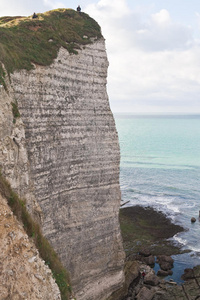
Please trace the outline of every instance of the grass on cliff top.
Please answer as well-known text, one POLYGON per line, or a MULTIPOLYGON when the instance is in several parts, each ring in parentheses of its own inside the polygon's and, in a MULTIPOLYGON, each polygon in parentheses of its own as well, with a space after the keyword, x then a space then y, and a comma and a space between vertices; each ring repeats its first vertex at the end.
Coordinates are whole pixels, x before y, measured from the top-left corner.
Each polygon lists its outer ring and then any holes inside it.
POLYGON ((52 271, 53 275, 58 286, 60 290, 62 300, 70 300, 71 290, 70 279, 68 274, 66 270, 63 266, 53 248, 48 241, 43 235, 41 231, 40 226, 33 220, 31 216, 28 212, 24 203, 11 188, 10 185, 0 173, 0 192, 2 196, 6 198, 11 209, 19 221, 23 223, 24 228, 29 237, 33 240, 42 258, 52 271))
POLYGON ((37 14, 38 18, 32 20, 32 16, 28 17, 0 17, 0 84, 5 85, 4 79, 5 73, 1 64, 2 62, 9 75, 15 70, 24 69, 29 70, 33 68, 33 63, 45 66, 51 64, 56 57, 58 51, 61 46, 67 49, 71 53, 76 54, 79 47, 86 44, 91 43, 91 38, 102 38, 100 27, 95 20, 94 20, 85 13, 79 13, 71 9, 57 9, 41 14, 37 14))

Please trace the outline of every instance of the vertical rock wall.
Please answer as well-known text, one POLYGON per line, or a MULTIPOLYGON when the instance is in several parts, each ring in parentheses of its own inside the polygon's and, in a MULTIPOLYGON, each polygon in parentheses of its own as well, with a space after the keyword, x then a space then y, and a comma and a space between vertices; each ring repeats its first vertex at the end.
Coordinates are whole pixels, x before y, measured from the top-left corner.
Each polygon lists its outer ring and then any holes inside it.
MULTIPOLYGON (((25 136, 24 142, 28 157, 28 177, 33 186, 30 190, 30 194, 33 193, 42 211, 43 219, 42 228, 45 235, 50 241, 71 274, 73 288, 78 300, 105 299, 115 290, 121 286, 124 280, 123 267, 124 259, 118 217, 120 201, 119 174, 119 161, 120 157, 118 139, 114 121, 109 105, 106 89, 106 83, 108 62, 103 38, 81 49, 78 55, 70 55, 66 50, 61 48, 56 59, 50 67, 35 66, 35 70, 15 72, 11 77, 12 87, 10 91, 11 98, 17 101, 24 128, 25 136)), ((23 190, 23 182, 18 183, 22 185, 21 190, 23 190)))
POLYGON ((23 122, 21 118, 14 118, 12 111, 12 103, 16 103, 14 98, 12 96, 13 92, 9 85, 9 81, 7 77, 7 86, 9 87, 9 91, 6 92, 2 86, 0 86, 0 170, 9 181, 12 187, 18 194, 21 198, 26 199, 26 203, 27 207, 36 220, 40 223, 42 218, 42 212, 38 204, 34 195, 34 185, 31 180, 30 173, 30 166, 26 147, 25 132, 25 127, 23 122))

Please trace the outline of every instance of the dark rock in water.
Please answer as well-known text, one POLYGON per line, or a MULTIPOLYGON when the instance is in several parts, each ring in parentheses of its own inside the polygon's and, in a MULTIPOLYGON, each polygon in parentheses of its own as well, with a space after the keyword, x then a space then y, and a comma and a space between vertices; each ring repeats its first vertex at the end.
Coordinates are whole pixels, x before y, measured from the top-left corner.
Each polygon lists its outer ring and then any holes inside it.
POLYGON ((144 248, 139 251, 139 255, 147 257, 151 255, 151 253, 149 249, 148 248, 144 248))
POLYGON ((160 282, 158 277, 154 274, 148 273, 150 274, 147 274, 144 278, 144 283, 152 286, 157 286, 160 282))
POLYGON ((191 223, 195 223, 196 222, 196 218, 192 217, 191 219, 191 223))
POLYGON ((153 266, 155 263, 155 257, 151 255, 147 257, 145 257, 141 260, 146 263, 148 265, 153 266))
POLYGON ((173 275, 173 271, 171 270, 166 271, 168 272, 168 275, 173 275))
POLYGON ((162 270, 158 270, 157 275, 158 276, 166 277, 166 276, 174 274, 173 273, 173 271, 169 270, 166 271, 162 270))
POLYGON ((158 263, 159 262, 161 261, 162 262, 167 262, 173 264, 174 263, 174 259, 172 259, 172 257, 165 255, 161 255, 157 256, 158 263))
POLYGON ((161 269, 165 271, 171 270, 173 267, 174 266, 167 262, 162 262, 159 264, 161 269))
POLYGON ((184 270, 184 274, 180 277, 184 280, 194 279, 195 278, 193 270, 194 269, 188 268, 184 270))
POLYGON ((168 276, 168 271, 166 271, 159 269, 157 273, 157 276, 160 276, 164 277, 168 276))
POLYGON ((157 257, 157 260, 159 264, 161 269, 165 271, 171 270, 173 268, 173 264, 174 260, 169 256, 163 255, 161 255, 157 257))

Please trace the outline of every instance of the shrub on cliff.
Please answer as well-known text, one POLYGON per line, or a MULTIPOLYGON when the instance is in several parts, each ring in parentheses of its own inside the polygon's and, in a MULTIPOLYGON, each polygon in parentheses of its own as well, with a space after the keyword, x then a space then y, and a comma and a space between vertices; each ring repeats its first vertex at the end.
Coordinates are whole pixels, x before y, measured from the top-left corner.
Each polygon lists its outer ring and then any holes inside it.
POLYGON ((17 118, 21 117, 20 116, 20 113, 19 112, 17 103, 12 102, 11 104, 12 106, 13 119, 13 123, 15 123, 17 118))

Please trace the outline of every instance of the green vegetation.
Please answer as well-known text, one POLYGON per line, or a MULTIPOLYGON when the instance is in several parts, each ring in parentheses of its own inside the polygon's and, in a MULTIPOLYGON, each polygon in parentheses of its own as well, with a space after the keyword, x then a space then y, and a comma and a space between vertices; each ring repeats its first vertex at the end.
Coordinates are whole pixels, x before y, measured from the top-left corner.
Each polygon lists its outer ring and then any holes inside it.
POLYGON ((121 209, 119 216, 121 230, 123 241, 124 249, 126 253, 127 257, 133 254, 137 254, 142 248, 146 248, 150 249, 153 255, 159 255, 164 254, 168 255, 177 254, 181 253, 180 245, 174 245, 172 241, 167 239, 172 237, 179 232, 184 231, 184 228, 178 225, 173 224, 162 212, 155 211, 153 208, 149 207, 144 208, 139 206, 134 206, 121 209))
POLYGON ((67 300, 70 298, 71 290, 70 280, 65 268, 62 265, 57 255, 52 247, 45 237, 42 234, 40 227, 32 218, 28 212, 24 203, 11 188, 9 184, 0 173, 0 192, 2 196, 6 198, 13 212, 16 216, 23 224, 25 230, 30 238, 34 240, 36 246, 39 251, 40 255, 48 265, 52 271, 54 277, 59 287, 61 294, 62 300, 67 300))
POLYGON ((0 84, 5 85, 4 79, 5 73, 1 63, 2 63, 9 74, 13 72, 14 70, 25 69, 29 70, 33 68, 33 63, 41 65, 50 65, 56 57, 58 51, 61 46, 67 49, 71 53, 76 54, 81 45, 91 43, 91 38, 100 38, 102 37, 99 25, 85 13, 79 13, 71 9, 56 9, 42 14, 38 14, 38 18, 34 19, 31 17, 0 17, 0 84))
POLYGON ((16 123, 16 118, 19 118, 20 117, 20 113, 19 112, 17 103, 12 102, 11 104, 12 106, 13 119, 13 123, 16 123))
POLYGON ((0 85, 3 85, 6 90, 6 86, 5 81, 4 79, 6 74, 1 64, 0 65, 0 85))

